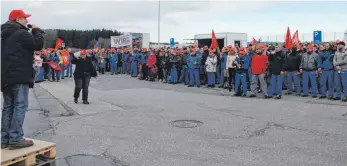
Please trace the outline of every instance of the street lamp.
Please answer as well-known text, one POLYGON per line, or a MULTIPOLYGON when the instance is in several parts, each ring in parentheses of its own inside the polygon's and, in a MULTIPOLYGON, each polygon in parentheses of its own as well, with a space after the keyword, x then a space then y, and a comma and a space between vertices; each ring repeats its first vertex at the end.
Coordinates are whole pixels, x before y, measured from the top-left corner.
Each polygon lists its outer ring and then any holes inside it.
POLYGON ((158 6, 159 4, 158 9, 158 48, 160 44, 160 0, 159 1, 158 6))

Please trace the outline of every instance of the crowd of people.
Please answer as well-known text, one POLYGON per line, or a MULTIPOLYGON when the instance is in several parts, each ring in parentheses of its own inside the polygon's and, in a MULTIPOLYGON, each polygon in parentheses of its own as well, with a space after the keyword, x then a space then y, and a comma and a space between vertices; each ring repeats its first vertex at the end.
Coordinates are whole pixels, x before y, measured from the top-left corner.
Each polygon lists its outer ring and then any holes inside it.
MULTIPOLYGON (((250 45, 246 47, 232 46, 226 46, 221 49, 218 47, 212 49, 207 46, 201 48, 196 45, 182 48, 175 48, 163 47, 159 49, 133 48, 113 48, 81 50, 91 61, 95 69, 102 75, 109 71, 111 75, 118 74, 127 74, 140 80, 155 81, 171 84, 184 84, 189 87, 205 85, 209 88, 224 88, 234 92, 236 96, 246 97, 249 90, 250 92, 249 97, 256 97, 258 93, 263 93, 265 98, 270 98, 281 99, 283 94, 282 90, 287 90, 286 95, 295 95, 305 97, 310 95, 314 98, 319 97, 320 99, 339 100, 347 102, 347 53, 345 47, 345 42, 340 42, 324 43, 317 45, 306 43, 301 43, 286 49, 285 46, 264 44, 260 45, 250 45)), ((44 77, 51 81, 63 79, 66 77, 72 77, 72 67, 70 62, 69 65, 62 65, 60 55, 62 50, 48 49, 37 53, 37 56, 43 57, 43 61, 53 61, 60 65, 61 71, 56 71, 48 65, 44 65, 44 77)), ((74 59, 75 55, 70 52, 70 61, 74 59)))

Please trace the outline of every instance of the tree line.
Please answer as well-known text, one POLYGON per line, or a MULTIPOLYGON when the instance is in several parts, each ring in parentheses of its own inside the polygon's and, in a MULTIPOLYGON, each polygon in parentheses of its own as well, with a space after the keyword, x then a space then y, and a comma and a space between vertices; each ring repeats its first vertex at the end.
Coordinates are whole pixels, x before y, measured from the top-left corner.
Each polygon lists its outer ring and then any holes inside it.
POLYGON ((110 36, 118 36, 124 34, 116 30, 97 29, 89 30, 75 30, 53 29, 46 29, 44 34, 43 33, 44 41, 44 48, 54 48, 56 43, 57 38, 59 38, 63 40, 65 44, 65 47, 74 48, 79 48, 83 49, 87 48, 89 49, 94 47, 94 44, 98 43, 100 45, 104 48, 110 47, 111 43, 110 38, 110 36))

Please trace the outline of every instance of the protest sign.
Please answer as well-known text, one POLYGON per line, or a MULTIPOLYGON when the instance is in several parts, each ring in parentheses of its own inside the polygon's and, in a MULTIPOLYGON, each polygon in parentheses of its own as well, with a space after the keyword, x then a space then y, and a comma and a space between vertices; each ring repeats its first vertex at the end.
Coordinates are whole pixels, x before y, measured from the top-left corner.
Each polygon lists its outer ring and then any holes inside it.
POLYGON ((122 47, 127 46, 131 47, 132 43, 132 36, 130 35, 123 35, 121 36, 111 36, 111 47, 122 47))

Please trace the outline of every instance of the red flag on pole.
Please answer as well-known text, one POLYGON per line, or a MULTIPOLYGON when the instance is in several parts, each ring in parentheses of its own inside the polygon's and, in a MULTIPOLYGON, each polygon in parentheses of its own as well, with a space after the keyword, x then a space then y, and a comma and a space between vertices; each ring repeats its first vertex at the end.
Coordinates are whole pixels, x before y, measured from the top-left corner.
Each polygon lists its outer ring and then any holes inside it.
POLYGON ((255 38, 253 38, 252 42, 252 46, 256 46, 257 44, 257 42, 255 38))
POLYGON ((210 48, 214 49, 214 48, 218 47, 218 43, 215 35, 214 30, 212 30, 212 40, 210 48))
POLYGON ((295 34, 293 35, 292 42, 294 46, 295 44, 297 48, 300 49, 300 43, 299 39, 298 30, 296 30, 295 34))
POLYGON ((55 49, 58 49, 62 47, 62 43, 64 42, 62 39, 58 38, 57 37, 55 49))
POLYGON ((59 65, 52 61, 50 61, 46 63, 49 64, 50 67, 57 71, 61 71, 61 69, 59 65))
POLYGON ((287 52, 293 45, 292 37, 291 36, 289 27, 288 26, 286 35, 285 40, 285 48, 287 52))

